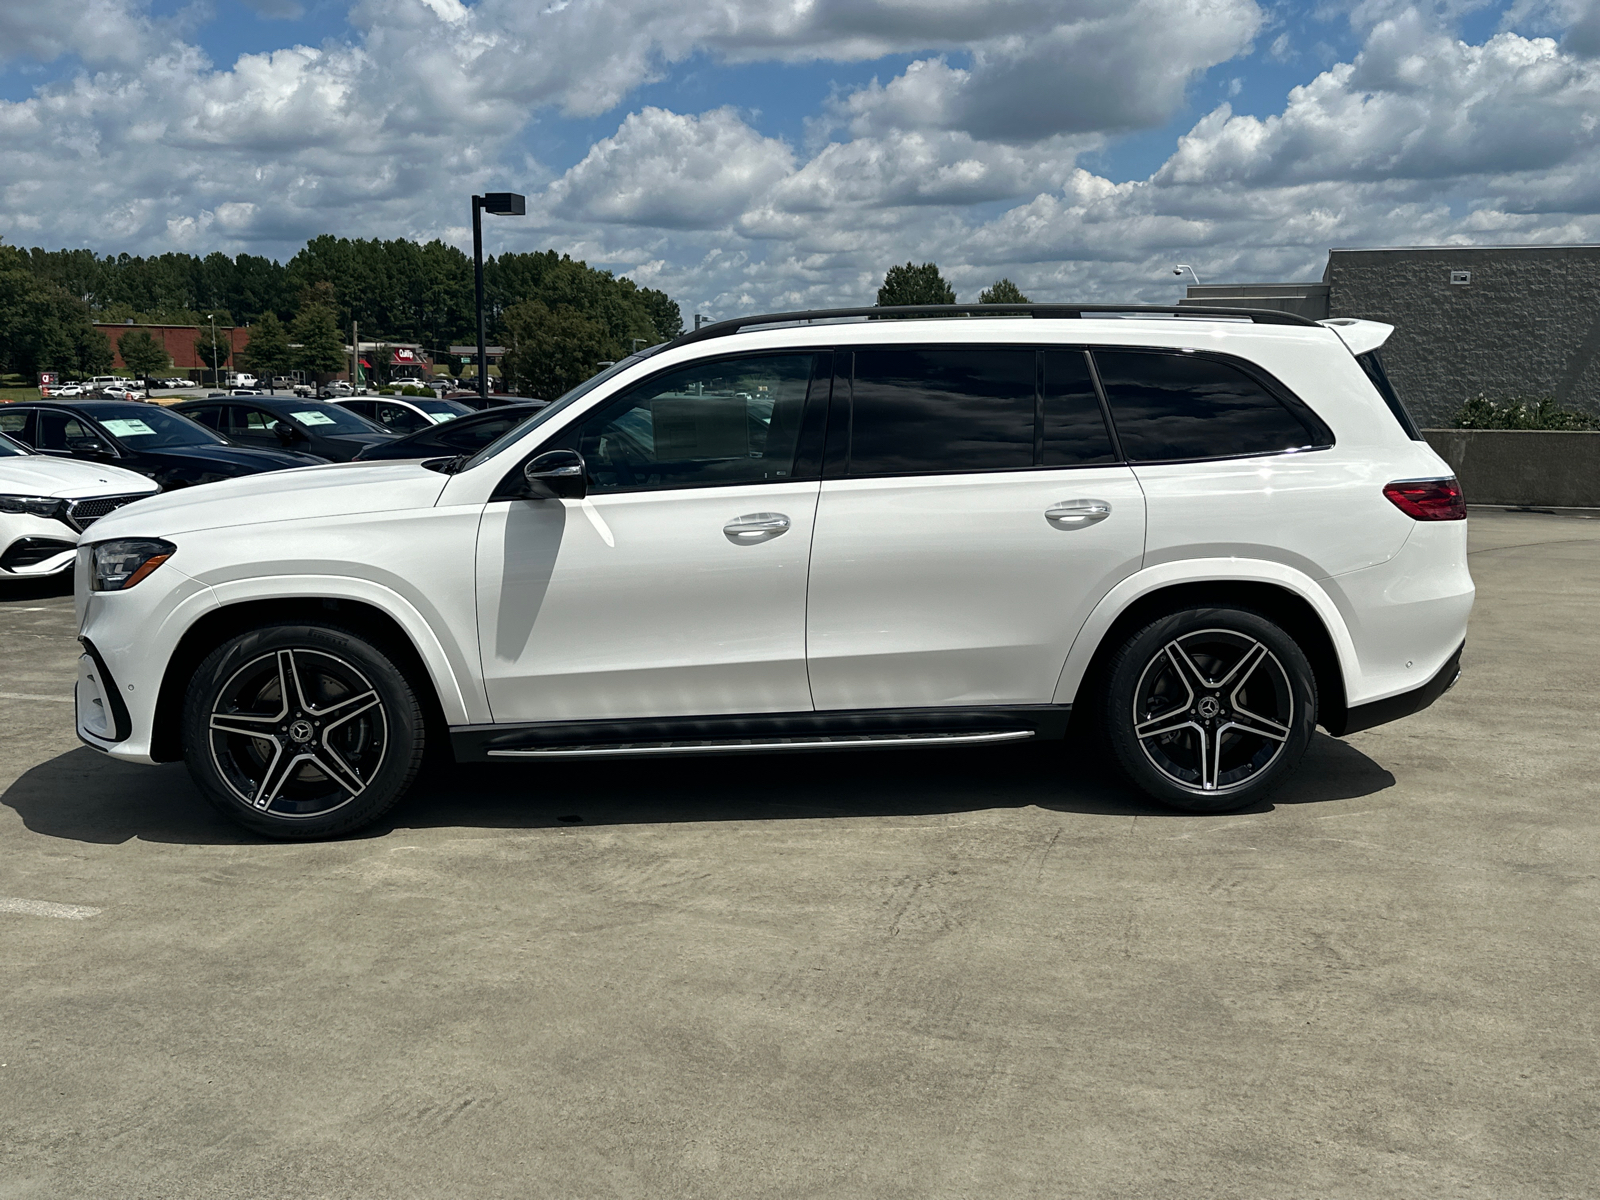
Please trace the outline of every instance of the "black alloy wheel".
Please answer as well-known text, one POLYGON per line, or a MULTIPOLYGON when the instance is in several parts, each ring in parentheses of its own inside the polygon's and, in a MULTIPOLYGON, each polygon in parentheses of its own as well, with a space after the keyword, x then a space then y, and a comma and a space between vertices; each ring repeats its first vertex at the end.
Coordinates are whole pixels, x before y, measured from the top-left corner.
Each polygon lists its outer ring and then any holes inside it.
POLYGON ((425 722, 413 688, 387 654, 355 633, 329 625, 266 626, 231 639, 212 653, 198 669, 185 703, 183 735, 185 760, 194 779, 218 809, 253 830, 279 838, 308 839, 348 832, 377 819, 400 799, 416 775, 423 755, 425 722))
POLYGON ((1134 786, 1168 806, 1199 812, 1229 811, 1257 802, 1286 781, 1301 761, 1315 725, 1317 700, 1314 676, 1302 650, 1282 629, 1262 615, 1243 609, 1208 608, 1179 611, 1149 624, 1127 640, 1112 659, 1101 701, 1101 725, 1120 770, 1134 786))

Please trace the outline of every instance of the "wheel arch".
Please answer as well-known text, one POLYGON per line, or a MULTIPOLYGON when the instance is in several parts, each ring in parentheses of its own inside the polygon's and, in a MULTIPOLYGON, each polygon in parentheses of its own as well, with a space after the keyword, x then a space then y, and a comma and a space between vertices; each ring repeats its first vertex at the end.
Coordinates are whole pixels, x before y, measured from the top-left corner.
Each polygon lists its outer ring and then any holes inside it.
MULTIPOLYGON (((1075 641, 1058 685, 1057 702, 1071 703, 1078 694, 1094 686, 1109 659, 1134 631, 1169 612, 1198 605, 1235 606, 1251 609, 1274 621, 1300 645, 1311 665, 1318 692, 1318 722, 1336 737, 1343 733, 1348 717, 1346 669, 1354 654, 1349 634, 1332 603, 1320 589, 1308 596, 1308 587, 1287 579, 1240 575, 1230 578, 1195 578, 1149 581, 1147 586, 1115 589, 1098 606, 1075 641)), ((1133 584, 1138 575, 1123 584, 1133 584)))
POLYGON ((149 756, 156 762, 179 761, 183 756, 180 728, 186 688, 202 661, 220 644, 239 634, 266 624, 300 623, 338 626, 358 634, 389 654, 416 688, 433 744, 447 745, 449 724, 441 698, 439 684, 411 635, 396 618, 373 603, 338 597, 298 597, 244 600, 207 611, 186 630, 168 660, 160 685, 153 721, 149 756))

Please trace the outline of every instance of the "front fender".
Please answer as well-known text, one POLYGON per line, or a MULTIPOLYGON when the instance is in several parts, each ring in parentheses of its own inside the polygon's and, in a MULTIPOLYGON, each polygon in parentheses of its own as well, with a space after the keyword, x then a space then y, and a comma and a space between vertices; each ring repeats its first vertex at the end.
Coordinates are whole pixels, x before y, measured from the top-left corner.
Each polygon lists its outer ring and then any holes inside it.
POLYGON ((431 623, 405 596, 381 583, 357 576, 302 574, 244 578, 217 583, 211 589, 220 607, 260 600, 323 599, 344 600, 368 604, 392 618, 412 642, 428 672, 447 722, 452 725, 479 723, 491 720, 487 699, 477 672, 456 640, 443 641, 431 623))

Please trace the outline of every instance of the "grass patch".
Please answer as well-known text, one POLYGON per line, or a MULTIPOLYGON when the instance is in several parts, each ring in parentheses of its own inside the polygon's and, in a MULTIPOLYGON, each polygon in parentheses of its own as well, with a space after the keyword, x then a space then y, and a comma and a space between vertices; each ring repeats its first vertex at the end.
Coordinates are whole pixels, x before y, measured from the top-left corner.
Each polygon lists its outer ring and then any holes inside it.
POLYGON ((20 400, 37 400, 41 398, 38 388, 34 387, 0 387, 0 401, 9 402, 20 400))

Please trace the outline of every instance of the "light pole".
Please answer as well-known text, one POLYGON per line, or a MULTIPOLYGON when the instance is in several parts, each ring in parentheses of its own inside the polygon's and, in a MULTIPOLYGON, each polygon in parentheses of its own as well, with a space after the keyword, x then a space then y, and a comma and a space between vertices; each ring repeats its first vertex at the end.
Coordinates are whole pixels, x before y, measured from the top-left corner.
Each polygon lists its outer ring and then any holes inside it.
POLYGON ((212 335, 211 346, 213 361, 213 386, 220 386, 220 375, 217 356, 217 338, 214 313, 208 315, 210 322, 212 335))
POLYGON ((472 213, 476 302, 478 391, 481 399, 486 401, 488 393, 485 333, 483 261, 481 215, 485 210, 493 215, 526 215, 526 197, 516 193, 487 193, 472 196, 472 213))
POLYGON ((1201 282, 1191 265, 1185 264, 1179 264, 1173 268, 1172 273, 1176 276, 1181 276, 1186 270, 1194 280, 1195 286, 1200 286, 1201 282))

